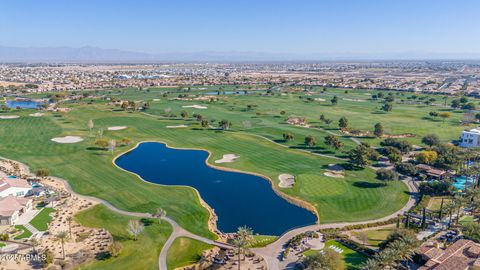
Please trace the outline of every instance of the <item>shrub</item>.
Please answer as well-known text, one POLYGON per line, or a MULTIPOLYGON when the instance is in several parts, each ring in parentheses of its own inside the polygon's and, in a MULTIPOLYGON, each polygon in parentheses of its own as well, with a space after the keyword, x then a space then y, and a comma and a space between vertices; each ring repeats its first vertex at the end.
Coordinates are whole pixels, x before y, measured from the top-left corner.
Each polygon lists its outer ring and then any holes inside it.
POLYGON ((376 171, 376 178, 383 181, 391 181, 398 180, 398 174, 395 172, 391 170, 384 169, 380 169, 376 171))

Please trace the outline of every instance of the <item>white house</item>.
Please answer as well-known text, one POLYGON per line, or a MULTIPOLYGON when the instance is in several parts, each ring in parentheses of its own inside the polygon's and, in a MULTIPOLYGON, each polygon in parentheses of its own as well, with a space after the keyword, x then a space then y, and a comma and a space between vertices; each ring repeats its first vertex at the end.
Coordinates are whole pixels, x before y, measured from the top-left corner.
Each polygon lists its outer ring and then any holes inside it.
POLYGON ((463 131, 463 132, 460 137, 460 141, 459 146, 467 148, 480 147, 480 131, 479 127, 474 129, 468 130, 463 131))
POLYGON ((3 198, 11 195, 14 196, 19 197, 23 197, 29 194, 29 193, 32 189, 32 187, 26 180, 17 178, 2 178, 4 179, 0 179, 0 198, 3 198))
POLYGON ((0 225, 15 225, 19 217, 24 213, 32 208, 32 199, 21 197, 17 197, 10 195, 0 199, 0 225))

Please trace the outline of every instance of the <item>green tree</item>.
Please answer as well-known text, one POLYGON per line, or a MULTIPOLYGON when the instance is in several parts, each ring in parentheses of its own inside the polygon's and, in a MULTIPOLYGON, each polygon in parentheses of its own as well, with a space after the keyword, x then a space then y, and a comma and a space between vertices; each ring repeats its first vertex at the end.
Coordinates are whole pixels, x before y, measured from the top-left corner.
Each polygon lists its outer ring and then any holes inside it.
POLYGON ((331 100, 331 104, 333 105, 337 105, 338 103, 338 97, 335 95, 331 100))
POLYGON ((393 108, 393 104, 390 102, 386 102, 386 104, 385 102, 381 108, 383 111, 387 112, 391 112, 393 108))
POLYGON ((312 147, 316 145, 316 138, 314 136, 310 135, 309 135, 305 137, 304 142, 304 143, 310 147, 312 147))
POLYGON ((292 133, 286 132, 287 133, 283 133, 283 137, 284 141, 292 141, 294 139, 294 135, 292 133))
POLYGON ((360 145, 355 148, 349 151, 349 159, 351 163, 359 167, 365 167, 369 165, 371 163, 368 157, 369 157, 369 149, 364 145, 360 145))
POLYGON ((348 119, 345 117, 341 117, 339 120, 339 127, 340 129, 344 129, 348 128, 348 119))
POLYGON ((307 256, 301 260, 301 264, 303 265, 304 269, 311 270, 325 270, 329 269, 334 270, 342 270, 346 268, 345 263, 341 256, 336 252, 330 249, 324 249, 324 251, 316 253, 312 255, 307 256))
POLYGON ((441 143, 440 139, 437 135, 433 134, 428 134, 422 138, 422 143, 423 143, 429 146, 439 145, 441 143))
POLYGON ((329 135, 325 137, 325 144, 334 148, 337 150, 343 147, 344 146, 343 142, 340 141, 337 136, 333 135, 329 135))
POLYGON ((189 115, 187 111, 183 110, 182 110, 180 114, 182 118, 187 118, 189 115))
POLYGON ((226 120, 222 120, 219 122, 219 126, 224 130, 229 130, 232 125, 230 121, 226 120))
POLYGON ((374 127, 374 135, 377 137, 382 137, 384 134, 384 129, 381 123, 376 123, 374 127))

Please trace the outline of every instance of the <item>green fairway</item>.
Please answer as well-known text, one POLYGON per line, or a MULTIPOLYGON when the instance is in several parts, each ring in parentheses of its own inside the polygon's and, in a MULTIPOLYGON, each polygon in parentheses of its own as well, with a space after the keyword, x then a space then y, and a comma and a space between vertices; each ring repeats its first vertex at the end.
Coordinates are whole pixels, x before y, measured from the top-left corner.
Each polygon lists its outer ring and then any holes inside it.
POLYGON ((122 247, 118 257, 111 257, 107 259, 101 260, 96 259, 80 267, 80 269, 136 269, 140 270, 147 269, 158 269, 158 256, 162 247, 172 230, 171 226, 165 222, 159 224, 158 219, 152 219, 150 223, 145 223, 145 229, 139 236, 138 240, 134 241, 128 233, 126 229, 129 221, 136 218, 121 215, 113 212, 102 205, 98 205, 85 211, 81 212, 75 216, 76 221, 84 226, 96 228, 106 228, 113 236, 114 240, 122 247))
POLYGON ((196 263, 201 257, 202 251, 213 248, 213 246, 204 243, 197 240, 192 239, 184 237, 180 237, 175 240, 169 250, 167 256, 167 266, 169 270, 178 268, 179 267, 187 266, 196 263))
POLYGON ((47 231, 48 229, 48 224, 51 222, 52 218, 50 214, 56 211, 52 208, 43 208, 30 222, 31 225, 35 228, 40 231, 47 231))

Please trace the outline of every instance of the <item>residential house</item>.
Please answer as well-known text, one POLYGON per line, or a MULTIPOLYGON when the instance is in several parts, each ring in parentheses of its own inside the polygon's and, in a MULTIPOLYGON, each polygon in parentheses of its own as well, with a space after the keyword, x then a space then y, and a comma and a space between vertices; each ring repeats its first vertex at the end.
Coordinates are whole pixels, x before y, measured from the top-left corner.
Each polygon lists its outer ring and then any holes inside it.
POLYGON ((28 210, 32 209, 32 199, 23 197, 17 197, 10 195, 0 199, 0 225, 15 225, 19 217, 28 210))
POLYGON ((32 189, 32 186, 26 180, 18 178, 2 178, 4 179, 0 179, 0 198, 2 198, 6 197, 10 195, 14 196, 21 197, 28 195, 32 189))
POLYGON ((480 131, 479 127, 474 129, 468 130, 463 131, 460 137, 459 142, 459 146, 463 147, 468 148, 480 147, 480 131))
POLYGON ((480 244, 474 242, 470 240, 461 239, 445 249, 441 249, 437 246, 428 244, 422 245, 419 252, 422 258, 426 263, 417 270, 466 270, 473 269, 476 267, 480 267, 480 244))

